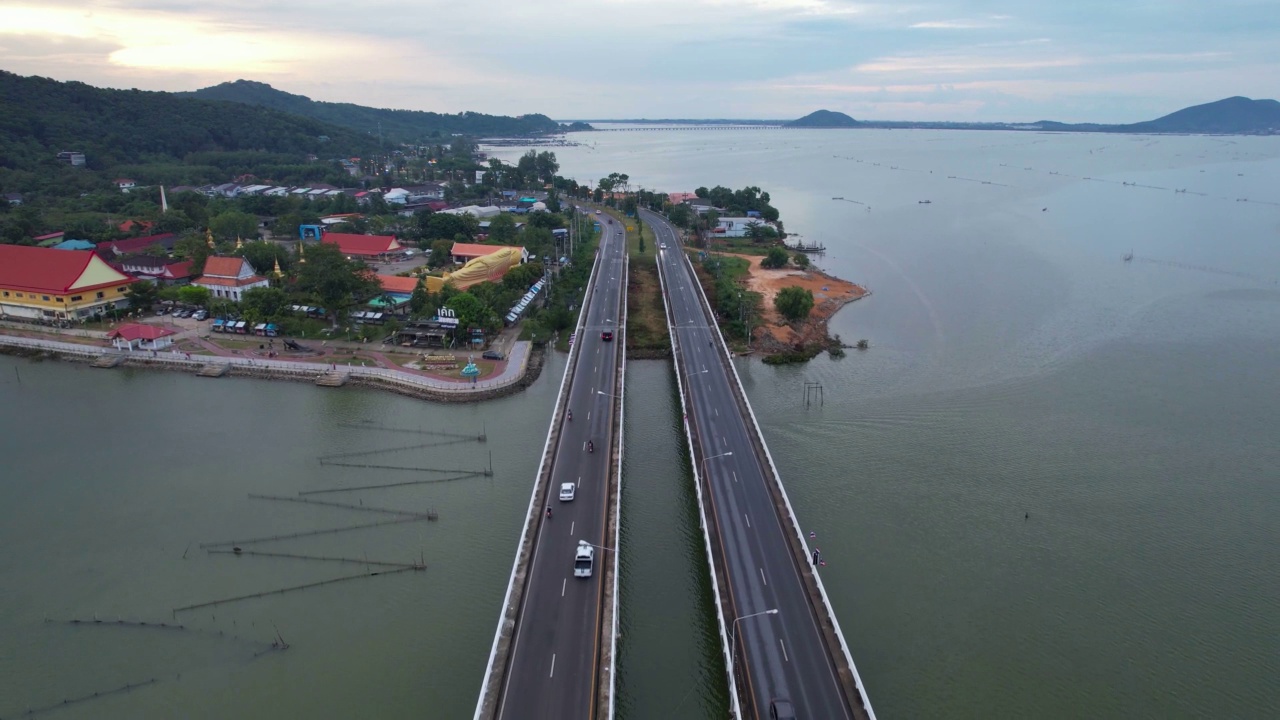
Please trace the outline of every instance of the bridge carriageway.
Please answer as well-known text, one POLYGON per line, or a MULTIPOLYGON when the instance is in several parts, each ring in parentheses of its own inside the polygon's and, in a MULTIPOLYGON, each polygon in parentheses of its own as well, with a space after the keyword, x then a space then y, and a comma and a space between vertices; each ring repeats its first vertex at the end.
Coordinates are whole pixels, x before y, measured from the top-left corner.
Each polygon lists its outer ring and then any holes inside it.
POLYGON ((613 717, 617 615, 617 541, 624 372, 626 257, 622 226, 616 223, 602 225, 602 238, 545 446, 474 718, 478 720, 569 720, 613 717), (594 560, 591 577, 575 577, 575 555, 581 541, 593 549, 594 560), (567 483, 575 488, 573 501, 558 501, 560 488, 567 483), (549 505, 554 510, 550 518, 543 511, 549 505))
POLYGON ((768 717, 773 702, 788 702, 802 718, 874 718, 874 714, 793 513, 707 303, 675 229, 660 216, 646 211, 643 218, 654 230, 659 243, 659 263, 691 453, 717 604, 734 714, 741 718, 768 717))

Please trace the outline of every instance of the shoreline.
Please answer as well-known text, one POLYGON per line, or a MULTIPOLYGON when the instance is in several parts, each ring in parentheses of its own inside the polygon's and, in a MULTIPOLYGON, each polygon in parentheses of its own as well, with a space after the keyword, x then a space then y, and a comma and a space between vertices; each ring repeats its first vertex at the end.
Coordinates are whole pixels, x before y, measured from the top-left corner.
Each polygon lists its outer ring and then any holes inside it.
MULTIPOLYGON (((0 334, 0 354, 40 361, 47 359, 91 365, 103 358, 119 358, 112 366, 182 372, 195 377, 207 365, 224 365, 226 376, 313 383, 334 371, 325 365, 209 356, 193 356, 189 361, 180 353, 162 351, 153 357, 148 351, 124 352, 92 345, 78 345, 4 334, 0 334)), ((514 377, 496 384, 449 383, 452 387, 430 387, 414 376, 389 369, 347 366, 339 369, 345 384, 381 390, 429 401, 455 403, 478 402, 504 397, 523 390, 537 380, 545 363, 547 348, 530 345, 514 377)))
POLYGON ((763 306, 762 325, 752 329, 752 348, 764 357, 789 356, 798 353, 807 353, 806 360, 825 349, 834 351, 850 346, 829 334, 829 322, 843 307, 873 294, 867 288, 813 267, 769 269, 761 267, 763 256, 728 253, 749 262, 749 267, 745 281, 747 289, 760 294, 763 306), (803 287, 813 293, 814 305, 807 318, 798 323, 786 322, 773 306, 773 299, 779 290, 789 286, 803 287))

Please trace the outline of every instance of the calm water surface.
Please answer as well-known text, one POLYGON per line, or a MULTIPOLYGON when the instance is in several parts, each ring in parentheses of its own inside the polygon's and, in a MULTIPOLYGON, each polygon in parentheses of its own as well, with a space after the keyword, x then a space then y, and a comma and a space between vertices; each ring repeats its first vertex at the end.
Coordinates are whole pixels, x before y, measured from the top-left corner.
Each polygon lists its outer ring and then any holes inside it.
MULTIPOLYGON (((1280 561, 1274 519, 1280 509, 1280 285, 1280 138, 1147 138, 998 133, 755 131, 583 134, 584 147, 556 149, 565 173, 583 180, 622 171, 647 188, 758 185, 771 192, 789 229, 831 248, 820 264, 875 291, 837 316, 833 332, 871 340, 872 350, 781 369, 741 360, 739 368, 802 523, 820 534, 828 588, 879 717, 1269 717, 1280 703, 1280 561), (803 382, 823 383, 825 406, 804 408, 803 382)), ((480 406, 433 405, 373 391, 115 370, 0 358, 0 582, 0 717, 154 678, 144 689, 59 709, 56 717, 470 717, 564 361, 556 357, 527 393, 480 406), (318 456, 441 442, 439 436, 344 427, 362 421, 388 428, 487 434, 489 439, 353 456, 348 463, 463 470, 493 466, 494 477, 317 496, 367 506, 439 510, 440 520, 268 543, 259 550, 404 562, 422 557, 429 569, 176 614, 187 631, 65 626, 67 618, 174 620, 174 607, 359 573, 364 566, 207 554, 198 544, 370 522, 376 513, 248 499, 248 493, 277 494, 453 475, 319 465, 318 456), (292 649, 262 656, 277 628, 292 649)), ((720 717, 725 709, 702 555, 669 366, 645 361, 629 365, 619 690, 622 717, 720 717)))

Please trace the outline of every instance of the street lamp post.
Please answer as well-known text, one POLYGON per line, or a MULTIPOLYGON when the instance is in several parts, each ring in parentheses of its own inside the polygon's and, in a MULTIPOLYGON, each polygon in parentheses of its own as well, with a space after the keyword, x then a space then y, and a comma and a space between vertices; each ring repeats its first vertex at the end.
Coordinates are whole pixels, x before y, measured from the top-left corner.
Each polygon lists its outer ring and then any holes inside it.
POLYGON ((765 615, 776 615, 780 611, 776 608, 771 609, 742 616, 735 618, 731 626, 731 633, 730 640, 731 652, 729 666, 729 672, 734 693, 737 694, 736 663, 736 628, 738 623, 743 620, 765 615))
POLYGON ((708 477, 707 468, 708 461, 723 457, 731 456, 734 454, 731 450, 723 453, 703 458, 701 463, 704 477, 708 477))

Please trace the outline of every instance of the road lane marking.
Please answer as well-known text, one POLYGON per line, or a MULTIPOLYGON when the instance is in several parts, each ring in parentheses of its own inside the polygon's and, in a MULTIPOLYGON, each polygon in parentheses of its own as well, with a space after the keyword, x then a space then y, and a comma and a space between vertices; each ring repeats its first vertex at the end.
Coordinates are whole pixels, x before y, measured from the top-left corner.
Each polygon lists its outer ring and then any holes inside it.
POLYGON ((554 669, 556 656, 554 652, 550 668, 550 673, 549 677, 554 677, 554 669))
POLYGON ((789 658, 786 651, 785 646, 782 638, 779 638, 779 642, 782 652, 785 661, 789 663, 789 658))
POLYGON ((746 521, 747 525, 750 529, 751 525, 748 515, 744 513, 744 518, 746 521))
POLYGON ((763 584, 767 586, 767 580, 764 573, 762 568, 758 568, 762 579, 763 584))
POLYGON ((570 532, 571 538, 574 534, 574 528, 576 525, 576 521, 572 521, 571 523, 571 527, 570 532))
POLYGON ((733 479, 736 484, 738 481, 737 474, 736 476, 736 471, 732 471, 733 475, 733 479))
POLYGON ((561 596, 564 597, 567 586, 567 578, 565 578, 562 582, 562 592, 561 596))

